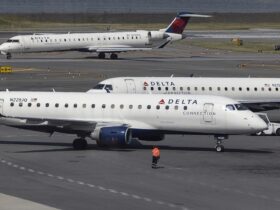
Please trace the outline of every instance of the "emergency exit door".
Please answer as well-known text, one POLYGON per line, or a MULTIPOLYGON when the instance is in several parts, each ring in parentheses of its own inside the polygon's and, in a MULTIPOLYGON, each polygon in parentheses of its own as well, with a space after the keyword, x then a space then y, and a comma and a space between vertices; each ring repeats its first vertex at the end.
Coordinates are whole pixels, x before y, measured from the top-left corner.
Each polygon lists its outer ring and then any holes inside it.
POLYGON ((213 112, 214 104, 212 103, 205 103, 203 107, 203 121, 207 123, 212 123, 213 121, 213 112))
POLYGON ((125 79, 125 81, 127 89, 127 93, 136 93, 136 88, 135 83, 133 79, 125 79))

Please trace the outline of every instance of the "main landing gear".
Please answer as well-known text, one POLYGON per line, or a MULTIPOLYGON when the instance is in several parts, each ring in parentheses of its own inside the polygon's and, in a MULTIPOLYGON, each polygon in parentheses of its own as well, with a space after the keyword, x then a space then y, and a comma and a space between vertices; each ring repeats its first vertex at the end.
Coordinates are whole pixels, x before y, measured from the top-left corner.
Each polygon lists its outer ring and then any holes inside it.
POLYGON ((87 141, 83 138, 78 138, 74 140, 72 144, 74 149, 77 150, 83 150, 87 149, 88 143, 87 145, 87 141))
POLYGON ((113 52, 110 56, 111 59, 114 60, 118 59, 118 55, 114 53, 113 52))
POLYGON ((105 59, 105 53, 102 52, 98 54, 98 58, 101 59, 105 59))
POLYGON ((223 152, 224 150, 224 146, 222 145, 222 141, 229 138, 228 137, 227 135, 220 136, 216 135, 214 137, 216 140, 216 144, 215 148, 217 152, 223 152))
MULTIPOLYGON (((118 59, 118 55, 115 53, 111 53, 110 58, 110 59, 114 60, 118 59)), ((101 59, 105 59, 106 57, 105 53, 102 52, 98 54, 98 58, 101 59)))
POLYGON ((11 59, 12 57, 11 53, 7 53, 6 55, 6 59, 11 59))

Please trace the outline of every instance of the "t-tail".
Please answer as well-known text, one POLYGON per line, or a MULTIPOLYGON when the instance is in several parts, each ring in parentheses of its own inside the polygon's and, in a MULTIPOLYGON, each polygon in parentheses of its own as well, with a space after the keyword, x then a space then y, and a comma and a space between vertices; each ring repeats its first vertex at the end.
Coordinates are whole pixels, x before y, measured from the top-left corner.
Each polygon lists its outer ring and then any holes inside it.
POLYGON ((202 15, 190 13, 185 12, 181 12, 177 14, 177 15, 171 23, 166 29, 161 29, 166 31, 165 32, 167 33, 182 34, 191 17, 211 17, 207 15, 202 15))

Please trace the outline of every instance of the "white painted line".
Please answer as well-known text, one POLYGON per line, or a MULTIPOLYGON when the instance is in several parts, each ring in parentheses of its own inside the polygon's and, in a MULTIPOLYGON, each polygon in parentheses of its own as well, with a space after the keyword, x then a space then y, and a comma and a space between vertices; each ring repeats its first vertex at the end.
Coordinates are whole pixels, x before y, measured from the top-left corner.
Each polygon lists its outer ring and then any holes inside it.
POLYGON ((34 173, 34 170, 32 169, 28 169, 29 172, 34 173))
POLYGON ((106 190, 104 187, 100 186, 97 187, 101 190, 106 190))
POLYGON ((14 164, 13 167, 18 168, 18 165, 14 164))
POLYGON ((114 193, 119 193, 115 190, 113 189, 109 189, 108 188, 109 192, 114 193))
POLYGON ((128 193, 122 192, 119 193, 124 196, 128 196, 128 193))
POLYGON ((53 177, 55 176, 51 174, 47 174, 47 176, 52 177, 53 177))
POLYGON ((77 182, 78 184, 82 185, 86 184, 84 182, 78 181, 77 182))
POLYGON ((171 203, 170 203, 167 205, 171 208, 175 208, 177 206, 175 205, 171 203))
POLYGON ((94 186, 96 185, 88 184, 86 185, 92 188, 96 187, 94 186))
POLYGON ((45 173, 40 171, 36 172, 40 175, 44 175, 45 173))
POLYGON ((147 202, 151 202, 153 200, 151 199, 146 197, 142 198, 147 202))
POLYGON ((133 198, 137 199, 141 199, 141 197, 137 195, 132 195, 133 198))
POLYGON ((160 205, 164 205, 166 203, 164 202, 159 200, 155 202, 160 205))
POLYGON ((59 176, 55 177, 60 180, 64 180, 64 177, 59 176))
POLYGON ((18 168, 21 170, 25 170, 27 168, 23 167, 18 168))
POLYGON ((73 183, 74 181, 75 180, 69 179, 67 179, 67 181, 73 183))

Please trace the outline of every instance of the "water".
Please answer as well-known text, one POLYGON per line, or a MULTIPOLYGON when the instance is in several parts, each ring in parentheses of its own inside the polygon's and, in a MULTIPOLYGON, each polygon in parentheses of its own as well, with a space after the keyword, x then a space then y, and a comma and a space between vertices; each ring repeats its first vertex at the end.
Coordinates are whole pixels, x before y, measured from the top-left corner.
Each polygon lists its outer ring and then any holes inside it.
POLYGON ((280 12, 280 0, 0 0, 0 13, 105 13, 103 12, 125 13, 129 12, 134 13, 151 13, 170 12, 187 11, 204 13, 217 12, 248 12, 252 13, 257 12, 280 12))

